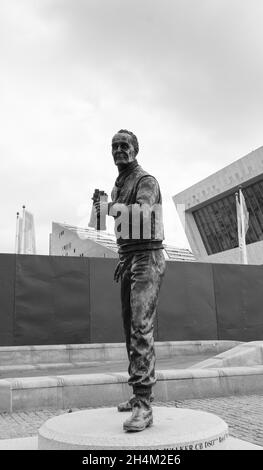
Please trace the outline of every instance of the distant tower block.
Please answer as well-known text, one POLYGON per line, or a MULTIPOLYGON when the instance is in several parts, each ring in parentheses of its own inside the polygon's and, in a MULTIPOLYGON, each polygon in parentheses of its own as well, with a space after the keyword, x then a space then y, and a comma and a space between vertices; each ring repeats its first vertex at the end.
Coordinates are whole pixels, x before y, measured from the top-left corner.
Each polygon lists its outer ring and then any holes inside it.
POLYGON ((34 218, 32 213, 28 212, 23 205, 23 213, 22 217, 23 218, 19 217, 19 213, 17 213, 16 234, 15 253, 20 254, 36 254, 36 246, 35 231, 34 218))

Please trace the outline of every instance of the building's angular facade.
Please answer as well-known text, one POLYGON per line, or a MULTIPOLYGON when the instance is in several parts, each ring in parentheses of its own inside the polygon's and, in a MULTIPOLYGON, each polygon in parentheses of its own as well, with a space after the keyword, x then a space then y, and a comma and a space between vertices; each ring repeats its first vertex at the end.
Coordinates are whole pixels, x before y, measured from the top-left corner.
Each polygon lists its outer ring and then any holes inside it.
POLYGON ((248 264, 263 264, 263 147, 261 147, 173 197, 174 204, 179 208, 178 212, 184 226, 190 246, 197 261, 227 263, 241 263, 240 250, 238 246, 238 238, 235 194, 241 186, 249 214, 249 226, 246 236, 248 264))

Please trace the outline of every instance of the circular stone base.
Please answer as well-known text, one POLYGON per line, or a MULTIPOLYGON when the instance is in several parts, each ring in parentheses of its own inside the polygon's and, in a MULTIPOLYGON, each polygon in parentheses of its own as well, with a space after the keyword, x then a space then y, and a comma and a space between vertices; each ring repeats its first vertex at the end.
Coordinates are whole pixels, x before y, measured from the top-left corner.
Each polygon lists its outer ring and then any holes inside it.
POLYGON ((169 407, 153 407, 153 425, 140 432, 123 432, 123 422, 130 417, 130 413, 119 413, 116 408, 104 408, 87 410, 64 414, 50 419, 39 429, 38 444, 38 449, 66 449, 70 450, 97 449, 110 450, 127 449, 207 450, 216 449, 224 449, 228 435, 228 426, 223 420, 215 415, 203 411, 169 407))

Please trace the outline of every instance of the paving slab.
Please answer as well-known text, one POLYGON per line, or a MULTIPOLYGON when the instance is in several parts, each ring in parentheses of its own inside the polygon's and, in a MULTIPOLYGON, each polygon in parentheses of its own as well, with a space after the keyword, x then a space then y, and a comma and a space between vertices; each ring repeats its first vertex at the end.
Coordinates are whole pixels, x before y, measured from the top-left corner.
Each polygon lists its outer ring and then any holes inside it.
POLYGON ((38 436, 32 436, 34 437, 18 438, 0 440, 0 450, 38 450, 38 436))

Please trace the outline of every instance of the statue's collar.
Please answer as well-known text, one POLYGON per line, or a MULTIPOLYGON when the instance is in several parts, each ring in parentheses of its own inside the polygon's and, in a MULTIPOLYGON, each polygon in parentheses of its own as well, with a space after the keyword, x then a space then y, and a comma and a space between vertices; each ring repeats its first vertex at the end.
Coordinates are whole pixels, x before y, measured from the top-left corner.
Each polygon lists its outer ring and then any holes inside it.
POLYGON ((126 178, 134 171, 134 169, 138 167, 139 165, 136 159, 134 161, 128 164, 124 169, 120 171, 118 176, 115 182, 115 186, 120 187, 122 187, 126 178))

